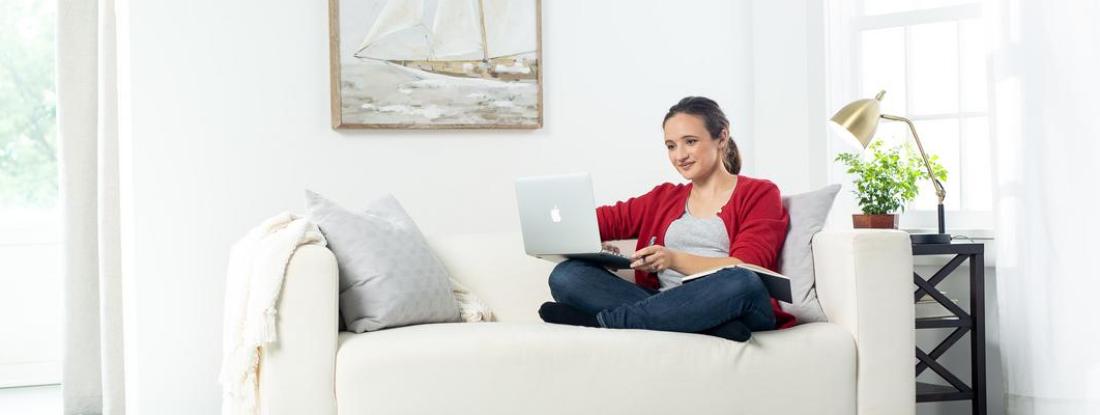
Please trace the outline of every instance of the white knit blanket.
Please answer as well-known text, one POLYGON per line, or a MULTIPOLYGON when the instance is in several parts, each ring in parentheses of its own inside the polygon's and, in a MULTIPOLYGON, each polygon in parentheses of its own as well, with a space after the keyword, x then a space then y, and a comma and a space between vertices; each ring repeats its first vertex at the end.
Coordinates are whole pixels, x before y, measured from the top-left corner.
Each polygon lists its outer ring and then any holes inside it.
POLYGON ((232 247, 227 274, 223 331, 223 359, 219 378, 223 391, 222 415, 258 414, 258 375, 261 346, 277 341, 276 324, 276 308, 289 260, 299 246, 309 244, 326 245, 325 238, 314 223, 288 212, 283 212, 265 221, 250 231, 232 247))

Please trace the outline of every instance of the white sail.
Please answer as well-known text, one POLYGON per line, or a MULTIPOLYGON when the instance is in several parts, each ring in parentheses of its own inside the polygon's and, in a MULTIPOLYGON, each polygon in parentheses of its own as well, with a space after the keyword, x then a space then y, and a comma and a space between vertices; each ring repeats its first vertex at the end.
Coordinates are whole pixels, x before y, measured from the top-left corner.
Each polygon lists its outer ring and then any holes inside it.
POLYGON ((480 0, 484 7, 486 39, 489 58, 507 56, 536 51, 536 5, 535 0, 480 0))
POLYGON ((432 60, 463 60, 480 59, 484 57, 481 32, 481 17, 478 9, 477 0, 439 0, 435 13, 432 34, 432 60))
POLYGON ((422 60, 429 58, 430 44, 430 35, 427 29, 423 24, 423 17, 424 11, 423 0, 389 0, 367 34, 355 55, 356 57, 389 60, 422 60))

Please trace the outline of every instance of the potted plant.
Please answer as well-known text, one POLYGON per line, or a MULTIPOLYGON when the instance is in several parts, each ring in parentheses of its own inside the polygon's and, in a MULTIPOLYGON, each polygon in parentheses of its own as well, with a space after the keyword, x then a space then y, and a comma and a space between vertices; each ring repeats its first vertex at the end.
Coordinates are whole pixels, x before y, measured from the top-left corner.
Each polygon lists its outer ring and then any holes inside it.
MULTIPOLYGON (((854 193, 858 198, 862 214, 853 214, 853 227, 858 228, 898 228, 898 211, 903 212, 907 204, 916 198, 919 192, 918 180, 928 180, 926 168, 921 158, 906 144, 903 155, 900 146, 883 150, 883 142, 877 139, 866 148, 872 159, 866 161, 857 153, 841 153, 835 159, 848 167, 847 172, 856 176, 854 193)), ((930 155, 929 162, 936 177, 942 182, 947 180, 947 171, 938 161, 937 155, 930 155)))

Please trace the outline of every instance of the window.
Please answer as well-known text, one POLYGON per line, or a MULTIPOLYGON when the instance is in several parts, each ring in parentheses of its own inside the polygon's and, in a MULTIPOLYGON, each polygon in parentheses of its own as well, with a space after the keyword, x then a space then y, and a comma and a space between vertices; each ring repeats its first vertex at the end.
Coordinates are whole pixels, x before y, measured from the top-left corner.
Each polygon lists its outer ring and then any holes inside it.
POLYGON ((47 0, 7 0, 0 3, 0 340, 0 387, 52 384, 60 382, 61 289, 58 201, 58 185, 54 94, 54 48, 55 2, 47 0))
MULTIPOLYGON (((871 97, 881 90, 886 91, 881 111, 913 120, 926 151, 937 155, 949 174, 945 184, 948 229, 992 229, 992 180, 990 122, 985 35, 981 4, 973 0, 839 0, 833 2, 829 27, 830 51, 829 77, 848 78, 830 80, 830 107, 836 108, 858 97, 871 97)), ((902 217, 903 228, 935 228, 936 196, 931 184, 925 181, 917 198, 902 217)), ((882 121, 875 137, 891 144, 914 143, 905 123, 882 121)), ((830 161, 836 152, 847 149, 833 149, 830 161)))

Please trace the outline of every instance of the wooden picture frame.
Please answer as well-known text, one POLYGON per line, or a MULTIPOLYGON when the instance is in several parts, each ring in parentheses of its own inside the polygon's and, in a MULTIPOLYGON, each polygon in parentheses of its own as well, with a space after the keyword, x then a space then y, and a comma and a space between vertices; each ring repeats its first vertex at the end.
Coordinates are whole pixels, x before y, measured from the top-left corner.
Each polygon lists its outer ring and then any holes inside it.
POLYGON ((339 129, 536 129, 543 125, 541 30, 541 0, 379 0, 329 0, 330 85, 332 128, 339 129), (533 13, 533 33, 521 25, 533 13), (366 32, 358 46, 340 42, 360 42, 356 35, 366 32), (350 25, 353 20, 369 22, 364 25, 350 25), (351 8, 351 14, 341 15, 341 10, 351 8), (526 51, 530 46, 533 34, 534 51, 526 51))

